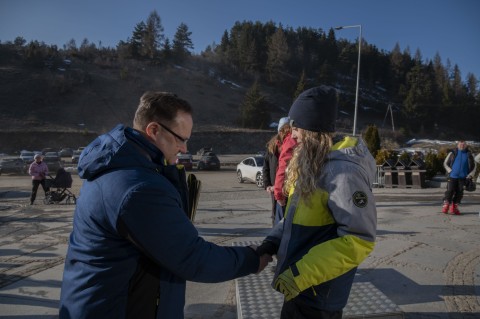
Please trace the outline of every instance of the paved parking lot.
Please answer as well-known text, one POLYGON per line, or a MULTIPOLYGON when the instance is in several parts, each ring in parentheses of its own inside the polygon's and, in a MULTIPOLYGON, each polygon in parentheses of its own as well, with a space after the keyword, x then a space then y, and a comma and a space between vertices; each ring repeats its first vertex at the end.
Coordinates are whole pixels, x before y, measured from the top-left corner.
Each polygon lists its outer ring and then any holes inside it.
MULTIPOLYGON (((457 216, 440 214, 440 205, 443 189, 374 189, 378 210, 378 222, 377 243, 374 253, 361 265, 356 281, 371 283, 397 305, 404 312, 405 318, 434 319, 480 318, 480 215, 480 193, 467 193, 461 208, 463 215, 457 216)), ((63 265, 74 208, 72 205, 44 205, 41 201, 43 197, 41 189, 35 206, 27 205, 30 187, 29 176, 2 176, 0 178, 0 318, 56 318, 63 265)), ((203 183, 199 206, 195 223, 201 235, 207 239, 221 245, 230 245, 234 242, 261 240, 270 228, 269 210, 271 201, 265 191, 250 183, 240 184, 236 181, 234 168, 213 172, 193 172, 203 183)), ((230 319, 237 318, 235 281, 215 284, 188 283, 185 318, 215 318, 230 319)), ((72 192, 78 195, 81 181, 75 174, 72 192)))

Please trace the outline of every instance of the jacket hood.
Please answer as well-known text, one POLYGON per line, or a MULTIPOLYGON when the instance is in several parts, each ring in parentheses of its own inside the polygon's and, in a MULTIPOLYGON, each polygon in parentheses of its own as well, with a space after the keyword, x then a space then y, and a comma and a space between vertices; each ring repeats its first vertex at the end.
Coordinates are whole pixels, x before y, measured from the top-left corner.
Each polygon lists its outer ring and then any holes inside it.
POLYGON ((367 175, 371 180, 369 181, 372 186, 374 177, 376 172, 376 166, 375 161, 364 141, 360 138, 348 136, 344 136, 341 140, 336 142, 333 146, 331 151, 328 156, 328 161, 347 161, 358 166, 360 170, 361 169, 367 170, 367 175))
POLYGON ((144 167, 153 169, 165 162, 163 155, 160 150, 151 143, 137 131, 129 127, 119 124, 109 132, 98 137, 85 148, 80 157, 78 167, 78 173, 81 178, 90 180, 107 171, 120 168, 137 167, 144 167))

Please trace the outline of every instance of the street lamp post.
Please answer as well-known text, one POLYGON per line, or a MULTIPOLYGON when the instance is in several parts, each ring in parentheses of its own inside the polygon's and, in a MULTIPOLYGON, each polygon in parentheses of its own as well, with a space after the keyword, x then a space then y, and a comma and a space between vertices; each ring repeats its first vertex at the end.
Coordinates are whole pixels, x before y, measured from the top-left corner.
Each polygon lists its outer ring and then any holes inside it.
POLYGON ((353 132, 353 136, 357 135, 356 134, 357 113, 358 107, 359 87, 360 65, 361 52, 362 34, 362 26, 360 25, 353 25, 349 26, 342 26, 336 27, 333 29, 338 30, 350 28, 354 28, 358 27, 359 29, 359 42, 358 53, 357 72, 356 89, 355 104, 354 115, 353 132))

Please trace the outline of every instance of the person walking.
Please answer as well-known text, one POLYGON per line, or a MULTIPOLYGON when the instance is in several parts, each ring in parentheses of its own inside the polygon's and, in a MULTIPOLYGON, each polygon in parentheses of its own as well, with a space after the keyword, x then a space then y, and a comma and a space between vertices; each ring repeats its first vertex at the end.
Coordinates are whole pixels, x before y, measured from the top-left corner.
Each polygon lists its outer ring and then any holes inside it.
POLYGON ((175 165, 176 155, 179 151, 186 152, 193 125, 191 104, 171 92, 147 92, 141 97, 131 128, 120 124, 107 133, 98 137, 85 148, 79 160, 78 173, 84 182, 76 206, 64 269, 60 300, 59 318, 150 318, 175 319, 184 317, 186 280, 201 282, 221 282, 261 271, 273 259, 268 255, 259 256, 253 247, 223 247, 203 240, 187 215, 190 207, 185 170, 175 165))
POLYGON ((275 218, 277 209, 277 203, 274 196, 274 191, 275 179, 278 166, 278 158, 280 154, 281 145, 286 135, 290 133, 291 131, 289 124, 289 117, 282 117, 279 121, 277 129, 277 134, 270 139, 267 144, 267 148, 263 167, 262 168, 262 172, 264 188, 271 197, 272 203, 271 217, 273 226, 280 220, 275 218))
POLYGON ((448 154, 444 161, 444 167, 448 175, 447 184, 447 189, 444 195, 442 209, 442 213, 446 214, 448 213, 457 215, 461 214, 458 208, 458 206, 463 198, 465 182, 467 178, 473 178, 476 168, 475 160, 467 144, 464 140, 457 141, 457 147, 450 152, 448 154))
POLYGON ((30 164, 28 173, 31 177, 32 181, 32 189, 30 199, 30 205, 33 205, 36 198, 37 192, 39 185, 41 185, 44 191, 45 195, 47 194, 48 188, 45 181, 46 177, 49 173, 47 164, 43 160, 43 156, 40 154, 36 154, 34 157, 34 161, 30 164))
POLYGON ((281 312, 281 319, 301 318, 306 319, 340 319, 348 299, 358 265, 370 254, 375 245, 376 227, 376 208, 372 188, 376 170, 376 164, 365 143, 360 137, 340 136, 333 137, 337 112, 337 94, 335 89, 325 86, 319 86, 305 91, 299 95, 290 108, 289 114, 293 137, 298 143, 288 167, 285 188, 289 195, 285 218, 271 230, 263 242, 257 249, 258 254, 277 254, 277 266, 272 285, 274 289, 284 294, 284 301, 281 312))

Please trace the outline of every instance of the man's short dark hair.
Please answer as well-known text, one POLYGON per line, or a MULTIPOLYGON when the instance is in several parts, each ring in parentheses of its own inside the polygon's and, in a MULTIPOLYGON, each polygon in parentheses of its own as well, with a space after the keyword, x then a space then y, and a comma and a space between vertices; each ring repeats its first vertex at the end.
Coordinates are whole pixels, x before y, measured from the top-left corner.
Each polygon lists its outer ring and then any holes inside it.
POLYGON ((179 110, 191 114, 192 112, 192 107, 188 102, 180 98, 176 94, 169 92, 159 92, 147 91, 142 96, 138 107, 135 113, 133 124, 136 129, 145 129, 148 124, 153 121, 160 121, 162 120, 168 123, 172 122, 179 110))

